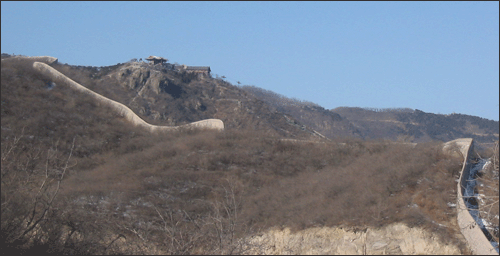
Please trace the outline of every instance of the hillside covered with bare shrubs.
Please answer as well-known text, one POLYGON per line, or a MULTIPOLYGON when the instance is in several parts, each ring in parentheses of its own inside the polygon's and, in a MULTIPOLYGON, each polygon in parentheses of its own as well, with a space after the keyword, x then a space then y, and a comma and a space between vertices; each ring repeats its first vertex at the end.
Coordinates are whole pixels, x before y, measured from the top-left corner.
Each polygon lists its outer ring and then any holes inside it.
MULTIPOLYGON (((416 145, 379 140, 365 140, 347 138, 321 142, 284 139, 292 137, 301 138, 291 127, 276 113, 263 111, 268 108, 261 102, 261 108, 253 106, 244 109, 245 115, 232 117, 228 111, 205 109, 210 113, 218 113, 231 123, 224 131, 187 130, 161 134, 152 134, 129 125, 125 120, 88 98, 60 85, 55 85, 32 70, 30 61, 20 59, 15 62, 2 62, 1 87, 1 179, 1 228, 2 248, 26 254, 43 252, 61 254, 241 254, 246 247, 245 238, 273 227, 289 227, 293 230, 324 226, 359 227, 378 227, 397 222, 425 228, 437 234, 443 243, 458 245, 465 251, 456 223, 456 211, 446 204, 456 201, 456 180, 462 160, 443 154, 441 142, 429 142, 416 145), (266 113, 251 120, 268 118, 253 126, 245 126, 244 119, 254 113, 266 113), (288 132, 264 129, 264 127, 290 127, 288 132)), ((127 97, 137 92, 117 91, 101 86, 102 94, 109 90, 109 97, 127 97)), ((98 83, 91 83, 92 77, 77 77, 78 82, 87 83, 97 91, 98 83)), ((171 99, 165 96, 165 101, 174 100, 173 106, 181 107, 185 98, 171 99)), ((73 68, 58 66, 63 71, 78 73, 73 68)), ((221 101, 214 94, 204 100, 221 101)), ((215 90, 231 93, 214 85, 215 90)), ((171 74, 173 83, 180 78, 171 74)), ((160 118, 157 123, 168 122, 160 118)))
POLYGON ((365 139, 382 139, 406 142, 419 142, 440 141, 445 142, 460 138, 474 138, 477 148, 485 148, 492 147, 499 135, 499 122, 479 117, 455 113, 448 115, 427 113, 417 109, 403 108, 389 108, 383 109, 351 107, 338 107, 334 109, 328 110, 316 104, 289 98, 271 91, 253 86, 241 86, 242 89, 254 97, 263 101, 278 111, 289 115, 301 123, 319 132, 329 138, 336 138, 351 137, 365 139))
MULTIPOLYGON (((411 226, 424 226, 442 235, 443 241, 457 243, 453 209, 446 206, 454 200, 454 179, 461 162, 442 155, 438 144, 412 148, 404 145, 351 141, 344 144, 295 143, 272 140, 251 132, 218 132, 200 131, 159 137, 142 136, 122 140, 120 144, 94 157, 91 166, 78 156, 77 150, 63 151, 55 145, 43 151, 35 146, 24 146, 26 137, 4 144, 17 146, 8 154, 10 148, 2 149, 2 182, 2 235, 9 245, 21 242, 28 247, 39 244, 65 252, 104 253, 192 253, 198 250, 203 253, 240 253, 238 239, 272 227, 291 227, 295 230, 320 226, 381 226, 396 222, 404 222, 411 226), (40 218, 34 238, 22 222, 40 218), (113 248, 111 241, 116 238, 121 240, 113 248), (30 163, 28 172, 21 164, 30 163), (34 202, 25 205, 19 202, 34 202)), ((75 149, 81 141, 75 140, 75 149)))

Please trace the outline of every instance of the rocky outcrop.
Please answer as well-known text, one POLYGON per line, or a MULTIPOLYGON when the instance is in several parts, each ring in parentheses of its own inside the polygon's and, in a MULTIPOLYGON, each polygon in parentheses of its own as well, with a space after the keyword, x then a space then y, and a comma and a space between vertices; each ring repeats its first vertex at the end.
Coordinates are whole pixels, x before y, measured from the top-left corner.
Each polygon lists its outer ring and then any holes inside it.
POLYGON ((160 71, 149 68, 145 68, 139 63, 131 63, 110 75, 115 79, 122 85, 129 89, 133 89, 138 90, 138 94, 142 96, 145 90, 150 90, 157 94, 161 93, 160 92, 160 86, 162 82, 165 78, 160 71))
POLYGON ((222 130, 224 129, 224 125, 222 121, 218 119, 208 119, 180 126, 164 126, 152 125, 146 122, 138 116, 129 108, 123 104, 107 98, 77 83, 45 63, 37 62, 33 62, 33 68, 48 77, 50 77, 54 80, 60 81, 69 86, 73 89, 85 94, 89 95, 97 101, 101 103, 106 104, 113 108, 116 112, 134 125, 142 127, 152 132, 163 131, 169 131, 181 128, 204 128, 222 130))
POLYGON ((259 235, 250 238, 244 243, 247 244, 245 253, 250 254, 321 254, 336 255, 389 254, 393 255, 410 254, 462 254, 457 245, 446 244, 442 242, 432 233, 417 227, 412 228, 400 223, 394 224, 380 228, 366 228, 362 230, 352 229, 348 230, 336 227, 311 228, 292 233, 288 228, 281 230, 274 229, 259 235))

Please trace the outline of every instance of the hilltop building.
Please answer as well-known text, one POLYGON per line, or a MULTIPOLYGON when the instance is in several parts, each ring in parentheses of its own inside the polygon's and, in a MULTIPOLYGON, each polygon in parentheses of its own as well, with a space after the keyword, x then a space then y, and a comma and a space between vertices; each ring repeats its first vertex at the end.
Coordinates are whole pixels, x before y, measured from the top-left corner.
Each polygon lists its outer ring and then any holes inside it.
MULTIPOLYGON (((211 70, 209 66, 191 66, 183 65, 172 64, 165 66, 168 68, 179 71, 185 71, 187 72, 194 73, 202 75, 210 76, 211 70)), ((169 60, 162 57, 154 56, 152 55, 145 59, 154 65, 160 64, 161 65, 165 65, 165 63, 169 60)))
POLYGON ((176 70, 180 71, 193 72, 191 73, 203 74, 209 76, 211 71, 210 67, 208 66, 192 66, 180 65, 176 65, 175 68, 176 70))
POLYGON ((191 72, 203 74, 210 75, 210 73, 211 71, 209 66, 187 66, 186 70, 187 72, 191 72))
POLYGON ((165 62, 169 60, 162 57, 153 56, 149 56, 149 57, 145 59, 153 63, 153 65, 159 64, 163 64, 165 62))

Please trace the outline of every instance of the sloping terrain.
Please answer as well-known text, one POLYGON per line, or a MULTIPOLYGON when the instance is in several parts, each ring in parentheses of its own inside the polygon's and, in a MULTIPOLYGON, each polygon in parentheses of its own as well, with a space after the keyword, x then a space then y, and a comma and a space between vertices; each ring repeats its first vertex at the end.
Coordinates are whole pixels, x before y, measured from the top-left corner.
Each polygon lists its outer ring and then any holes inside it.
POLYGON ((415 142, 427 142, 435 140, 444 142, 460 138, 473 138, 479 147, 492 147, 499 137, 499 122, 478 117, 460 114, 445 115, 429 113, 418 110, 404 108, 398 109, 384 109, 378 110, 353 107, 339 107, 331 110, 327 110, 316 104, 288 98, 282 95, 267 90, 252 86, 242 86, 241 88, 250 93, 256 98, 264 101, 276 110, 284 113, 331 139, 350 137, 366 139, 385 139, 394 141, 415 142))
POLYGON ((498 140, 499 128, 499 122, 478 117, 460 114, 443 115, 439 114, 427 113, 419 110, 405 109, 389 109, 377 111, 368 109, 342 107, 331 110, 339 114, 347 119, 369 139, 384 138, 395 140, 401 140, 415 142, 421 142, 435 140, 444 141, 448 141, 460 138, 473 138, 480 147, 483 144, 492 146, 494 141, 498 140))
POLYGON ((218 119, 207 119, 186 124, 182 126, 164 126, 152 125, 144 121, 131 110, 123 104, 112 100, 94 92, 75 82, 46 64, 41 62, 33 62, 33 68, 43 75, 51 79, 51 83, 55 85, 55 81, 60 84, 71 87, 71 89, 78 91, 91 97, 98 103, 107 105, 117 113, 131 123, 131 125, 139 126, 151 132, 158 132, 163 131, 168 132, 177 129, 190 128, 195 127, 212 129, 223 130, 224 126, 222 121, 218 119))
POLYGON ((336 113, 327 110, 316 104, 288 98, 268 90, 252 86, 242 86, 241 88, 256 98, 261 100, 272 106, 275 111, 278 111, 286 114, 303 124, 331 139, 345 138, 349 137, 354 138, 364 138, 364 136, 349 120, 336 113))
POLYGON ((82 67, 59 64, 53 64, 52 67, 84 86, 103 96, 126 105, 148 123, 156 125, 178 126, 205 119, 213 118, 222 120, 226 129, 239 129, 246 128, 265 131, 276 136, 282 136, 296 138, 309 138, 314 137, 313 132, 296 125, 281 113, 271 111, 269 106, 260 100, 248 97, 244 91, 224 81, 184 72, 177 72, 161 66, 152 66, 145 63, 130 62, 108 67, 82 67))
MULTIPOLYGON (((456 201, 456 177, 461 166, 461 159, 443 154, 440 143, 434 142, 415 145, 368 141, 352 138, 336 143, 295 143, 284 138, 318 138, 313 131, 288 115, 275 110, 268 104, 221 80, 179 73, 138 63, 127 63, 109 67, 77 67, 54 63, 53 67, 77 82, 111 99, 123 103, 149 123, 160 125, 178 125, 209 118, 224 120, 225 131, 176 131, 165 134, 152 134, 132 125, 109 107, 98 102, 89 96, 60 85, 33 69, 33 60, 20 59, 12 62, 2 61, 1 87, 2 197, 2 247, 20 252, 46 252, 60 254, 243 254, 253 242, 247 239, 276 229, 297 232, 315 227, 342 228, 368 228, 379 231, 397 222, 417 231, 423 229, 437 241, 451 253, 467 253, 455 220, 457 212, 446 203, 456 201)), ((249 248, 258 252, 260 244, 249 248)))

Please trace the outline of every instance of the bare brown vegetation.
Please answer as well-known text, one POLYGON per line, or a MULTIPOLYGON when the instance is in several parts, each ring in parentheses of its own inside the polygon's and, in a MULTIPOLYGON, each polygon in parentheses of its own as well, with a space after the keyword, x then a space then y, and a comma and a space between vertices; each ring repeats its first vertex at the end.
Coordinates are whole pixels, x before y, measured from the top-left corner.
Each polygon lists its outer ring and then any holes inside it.
POLYGON ((234 125, 223 132, 199 130, 188 130, 153 135, 130 126, 90 99, 57 85, 51 86, 49 81, 32 71, 30 61, 2 62, 1 101, 2 152, 1 222, 2 247, 29 253, 34 251, 63 254, 240 254, 245 247, 242 238, 271 227, 289 226, 296 230, 316 226, 380 226, 395 222, 404 222, 411 226, 421 226, 438 233, 445 243, 460 244, 456 237, 455 210, 446 204, 456 201, 455 181, 462 161, 443 154, 439 142, 422 143, 416 146, 380 141, 365 141, 353 139, 323 143, 288 141, 274 133, 234 125))
MULTIPOLYGON (((68 228, 72 225, 84 229, 77 232, 84 241, 99 234, 105 241, 123 234, 129 246, 139 246, 129 252, 146 253, 158 250, 175 254, 195 252, 239 253, 238 238, 275 226, 285 226, 301 229, 314 226, 359 225, 380 226, 397 221, 430 228, 448 239, 453 237, 454 211, 445 205, 453 199, 454 176, 460 162, 440 154, 439 145, 425 145, 414 149, 406 145, 352 141, 345 144, 295 143, 263 138, 249 131, 216 133, 203 131, 161 137, 142 137, 142 145, 136 140, 124 141, 106 153, 96 167, 78 170, 79 162, 71 170, 60 193, 60 204, 50 221, 57 222, 50 227, 68 228), (86 223, 94 223, 91 230, 86 223), (436 224, 449 226, 444 228, 436 224)), ((10 182, 1 189, 10 187, 10 182)))
POLYGON ((497 140, 493 148, 489 148, 480 153, 481 155, 489 158, 490 160, 489 164, 480 172, 478 174, 477 178, 478 184, 476 189, 478 194, 480 195, 479 202, 479 216, 487 222, 487 229, 493 240, 497 243, 496 247, 498 248, 499 240, 499 171, 499 145, 497 140))

